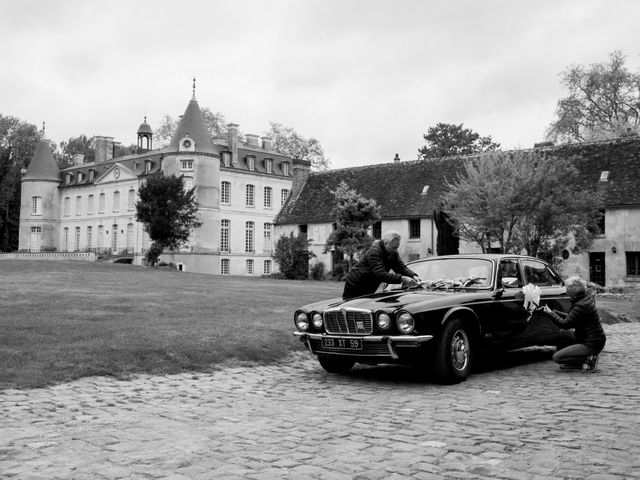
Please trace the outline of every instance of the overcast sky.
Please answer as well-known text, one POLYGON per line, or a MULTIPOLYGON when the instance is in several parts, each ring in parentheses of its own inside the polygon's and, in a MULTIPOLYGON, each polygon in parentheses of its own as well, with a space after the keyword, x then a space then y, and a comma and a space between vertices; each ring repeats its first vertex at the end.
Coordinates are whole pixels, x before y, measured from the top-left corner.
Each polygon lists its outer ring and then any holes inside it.
POLYGON ((557 100, 565 94, 558 75, 571 65, 605 62, 613 49, 624 51, 630 71, 640 71, 640 2, 633 0, 538 0, 534 1, 496 0, 182 0, 176 1, 0 0, 0 112, 40 126, 45 120, 47 137, 57 142, 82 134, 111 136, 126 145, 136 142, 136 130, 145 117, 155 130, 165 115, 181 116, 192 95, 192 78, 196 76, 196 97, 201 106, 223 114, 228 122, 238 123, 243 133, 264 134, 272 120, 291 127, 304 136, 318 138, 334 168, 389 162, 397 152, 403 160, 415 159, 427 129, 439 122, 461 124, 509 148, 526 148, 543 139, 545 129, 552 120, 557 100))

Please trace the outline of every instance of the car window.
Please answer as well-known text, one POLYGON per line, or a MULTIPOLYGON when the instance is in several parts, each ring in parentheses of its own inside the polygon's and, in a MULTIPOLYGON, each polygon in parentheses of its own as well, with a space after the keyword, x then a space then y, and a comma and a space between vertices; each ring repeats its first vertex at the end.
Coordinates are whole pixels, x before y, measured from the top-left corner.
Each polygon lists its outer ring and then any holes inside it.
POLYGON ((517 259, 506 259, 501 261, 498 270, 498 287, 503 286, 506 288, 519 288, 523 286, 522 277, 517 259))
MULTIPOLYGON (((433 259, 412 263, 408 265, 423 281, 432 283, 437 282, 454 285, 463 286, 470 288, 488 288, 492 279, 492 264, 490 260, 473 258, 451 258, 441 259, 435 258, 433 259)), ((396 289, 402 286, 399 284, 390 284, 385 289, 396 289)))
POLYGON ((525 279, 526 283, 530 283, 539 286, 560 286, 562 283, 561 279, 544 264, 544 263, 533 260, 525 260, 523 263, 525 279))

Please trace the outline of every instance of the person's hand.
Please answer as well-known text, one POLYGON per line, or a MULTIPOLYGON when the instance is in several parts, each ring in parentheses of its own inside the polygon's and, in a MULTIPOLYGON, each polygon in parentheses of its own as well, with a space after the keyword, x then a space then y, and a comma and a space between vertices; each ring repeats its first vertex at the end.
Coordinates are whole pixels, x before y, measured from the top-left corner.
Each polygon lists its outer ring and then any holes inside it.
POLYGON ((422 283, 422 281, 418 275, 414 275, 416 276, 413 276, 413 280, 418 284, 422 283))
POLYGON ((402 276, 401 279, 402 279, 402 283, 408 286, 417 286, 417 281, 412 278, 408 276, 402 276))
POLYGON ((552 311, 546 303, 542 308, 543 313, 548 314, 552 313, 552 311))

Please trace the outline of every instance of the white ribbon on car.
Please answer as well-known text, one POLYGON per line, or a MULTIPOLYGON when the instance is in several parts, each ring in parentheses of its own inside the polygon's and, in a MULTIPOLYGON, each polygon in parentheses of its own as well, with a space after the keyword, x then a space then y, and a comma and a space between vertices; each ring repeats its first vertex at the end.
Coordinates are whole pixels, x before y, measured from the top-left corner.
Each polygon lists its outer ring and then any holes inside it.
POLYGON ((525 286, 521 288, 524 295, 524 305, 525 310, 529 313, 529 318, 526 320, 528 321, 536 309, 540 308, 540 302, 541 292, 538 286, 537 286, 530 283, 525 286))

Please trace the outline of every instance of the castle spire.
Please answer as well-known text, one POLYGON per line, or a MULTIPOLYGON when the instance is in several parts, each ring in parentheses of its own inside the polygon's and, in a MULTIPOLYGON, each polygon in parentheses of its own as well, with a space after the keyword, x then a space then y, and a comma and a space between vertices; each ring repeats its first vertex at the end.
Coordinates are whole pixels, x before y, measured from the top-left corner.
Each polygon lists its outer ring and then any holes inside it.
POLYGON ((192 91, 193 91, 192 96, 192 100, 195 101, 196 99, 195 95, 196 85, 196 79, 194 76, 193 80, 193 84, 192 91))

